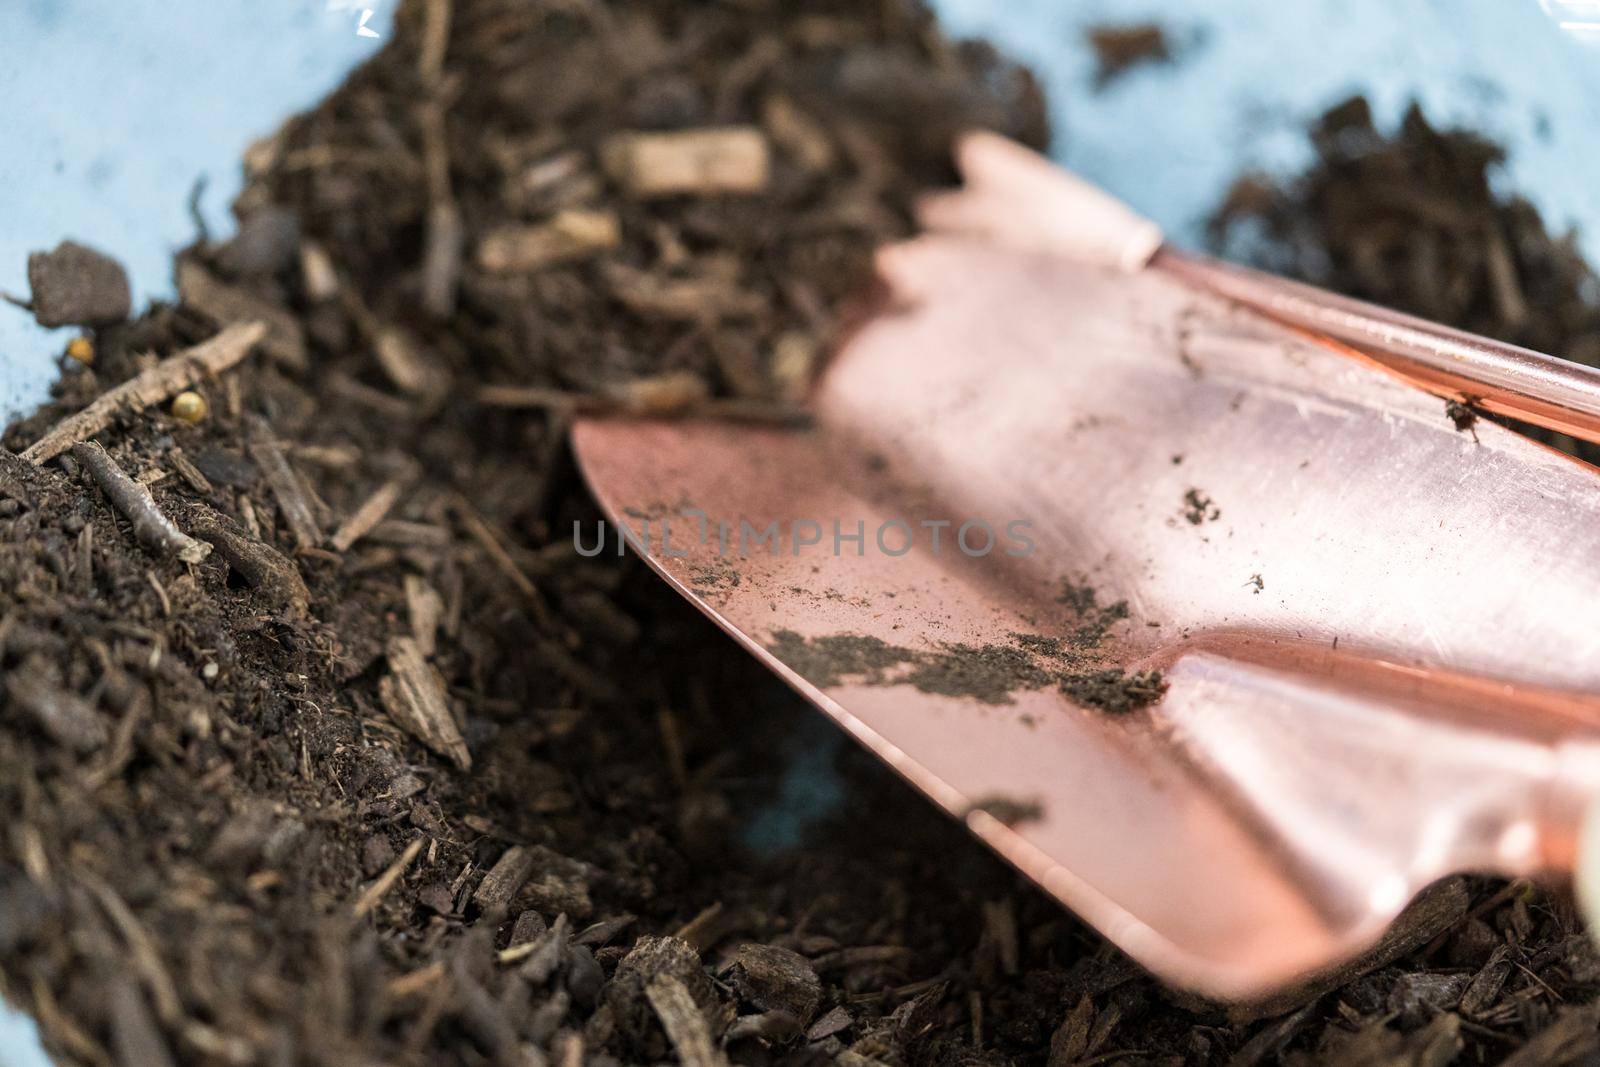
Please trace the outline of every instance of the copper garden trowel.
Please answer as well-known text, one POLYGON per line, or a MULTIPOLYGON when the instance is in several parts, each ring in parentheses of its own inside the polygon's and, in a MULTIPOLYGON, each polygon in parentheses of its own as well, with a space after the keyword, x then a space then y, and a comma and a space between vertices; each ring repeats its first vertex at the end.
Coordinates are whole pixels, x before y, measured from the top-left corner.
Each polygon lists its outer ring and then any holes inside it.
POLYGON ((584 420, 573 431, 578 459, 599 501, 660 574, 791 685, 1046 890, 1163 978, 1216 997, 1253 997, 1358 953, 1430 882, 1455 871, 1571 876, 1592 915, 1600 882, 1594 801, 1600 797, 1600 473, 1489 420, 1458 429, 1442 398, 1600 440, 1600 373, 1167 248, 1154 225, 1028 151, 990 134, 972 134, 958 148, 966 186, 925 204, 925 234, 879 254, 888 300, 838 351, 813 397, 814 425, 801 430, 695 421, 584 420))

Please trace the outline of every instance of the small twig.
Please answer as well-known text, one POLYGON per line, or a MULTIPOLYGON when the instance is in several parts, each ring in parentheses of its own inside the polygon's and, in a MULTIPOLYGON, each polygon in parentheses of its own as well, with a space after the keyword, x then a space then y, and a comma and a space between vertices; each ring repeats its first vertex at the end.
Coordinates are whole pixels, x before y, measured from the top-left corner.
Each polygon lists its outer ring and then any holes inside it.
POLYGON ((719 927, 724 908, 723 902, 717 901, 701 910, 696 916, 677 930, 672 936, 687 942, 698 950, 703 952, 710 948, 712 939, 706 935, 719 927))
POLYGON ((247 420, 249 453, 260 469, 279 506, 299 548, 311 548, 321 543, 323 536, 312 507, 296 474, 289 464, 265 420, 253 416, 247 420))
POLYGON ((157 507, 148 489, 128 477, 100 445, 91 441, 72 445, 72 454, 91 475, 115 508, 131 521, 136 539, 148 549, 160 556, 172 555, 187 563, 199 563, 211 552, 211 546, 186 535, 157 507))
POLYGON ((237 364, 265 334, 266 326, 258 321, 230 326, 206 342, 172 356, 102 395, 82 410, 62 420, 22 454, 22 458, 39 465, 104 429, 123 411, 139 411, 162 402, 178 392, 190 388, 208 375, 217 374, 237 364))
POLYGON ((457 502, 458 517, 468 533, 482 547, 492 563, 506 576, 530 604, 542 624, 551 625, 553 621, 538 589, 513 559, 495 532, 467 501, 463 499, 457 502))
POLYGON ((423 40, 418 59, 419 77, 427 89, 427 98, 417 106, 429 198, 422 279, 423 305, 437 318, 447 318, 454 314, 465 232, 451 186, 449 149, 445 118, 450 101, 443 69, 450 36, 453 0, 429 0, 426 6, 423 40))
POLYGON ((179 475, 191 488, 201 493, 209 493, 213 491, 213 487, 209 481, 184 454, 181 449, 174 447, 168 452, 168 461, 179 475))
POLYGON ((660 973, 647 984, 645 992, 681 1062, 686 1067, 725 1067, 727 1061, 717 1050, 708 1024, 703 1013, 686 986, 676 978, 660 973))
POLYGON ((402 853, 361 895, 351 908, 356 919, 363 917, 371 911, 393 887, 422 850, 424 837, 419 836, 411 841, 402 853))
POLYGON ((202 210, 201 201, 208 184, 208 177, 200 174, 192 185, 186 206, 197 236, 196 243, 202 246, 210 245, 211 235, 202 210))
POLYGON ((441 77, 450 35, 453 5, 452 0, 427 0, 423 38, 418 57, 418 72, 421 81, 430 88, 436 87, 441 77))
POLYGON ((510 847, 493 866, 473 894, 473 902, 486 911, 495 908, 505 908, 531 876, 538 861, 538 855, 534 850, 519 845, 510 847))
POLYGON ((196 536, 212 544, 233 570, 238 572, 257 593, 278 607, 300 615, 306 611, 311 597, 295 564, 275 549, 256 538, 249 537, 229 519, 218 513, 206 509, 190 521, 196 536))
POLYGON ((167 593, 154 572, 147 570, 145 576, 157 595, 162 607, 162 613, 164 617, 170 617, 172 613, 172 606, 167 593))
POLYGON ((384 484, 362 503, 339 527, 330 539, 329 544, 337 552, 345 552, 383 520, 400 499, 406 486, 406 481, 402 479, 392 479, 384 484))

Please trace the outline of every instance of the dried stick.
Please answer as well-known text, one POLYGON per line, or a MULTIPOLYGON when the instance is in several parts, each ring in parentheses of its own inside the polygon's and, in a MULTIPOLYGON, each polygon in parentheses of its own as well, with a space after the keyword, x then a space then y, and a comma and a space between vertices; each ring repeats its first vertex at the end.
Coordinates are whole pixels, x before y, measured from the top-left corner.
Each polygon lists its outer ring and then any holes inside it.
POLYGON ((394 479, 385 483, 361 504, 338 528, 330 539, 329 544, 336 551, 343 553, 380 523, 400 499, 406 486, 406 480, 394 479))
POLYGON ((420 79, 427 88, 427 98, 418 107, 429 198, 423 269, 423 304, 434 317, 447 318, 454 314, 465 233, 460 213, 452 192, 445 113, 450 103, 444 76, 444 63, 448 46, 453 10, 453 0, 429 0, 425 14, 424 38, 417 62, 420 79))
POLYGON ((247 420, 247 448, 252 458, 260 469, 284 516, 299 548, 313 547, 321 543, 323 536, 310 503, 296 473, 290 466, 267 423, 258 416, 250 416, 247 420))
POLYGON ((229 326, 206 342, 174 355, 100 396, 79 412, 65 418, 21 454, 22 458, 39 465, 104 429, 123 411, 139 411, 166 400, 178 392, 190 388, 206 376, 219 373, 237 364, 265 334, 267 326, 258 322, 229 326))
POLYGON ((419 836, 411 841, 402 853, 360 896, 352 907, 353 914, 357 919, 363 917, 375 907, 390 890, 420 853, 425 839, 419 836))
POLYGON ((390 639, 387 648, 389 673, 379 681, 379 699, 392 720, 432 750, 448 758, 463 770, 471 770, 472 760, 468 747, 462 737, 449 705, 445 683, 437 668, 427 661, 414 639, 402 635, 390 639))
POLYGON ((99 444, 91 441, 72 445, 72 454, 90 474, 117 510, 131 521, 136 539, 148 549, 160 556, 174 555, 185 563, 199 563, 211 552, 210 545, 187 536, 157 507, 148 489, 127 476, 99 444))
POLYGON ((237 571, 252 588, 273 605, 302 616, 309 606, 310 595, 295 564, 276 549, 259 540, 248 536, 230 519, 209 509, 203 509, 191 523, 196 535, 212 544, 233 570, 237 571))
POLYGON ((659 974, 646 985, 646 996, 684 1067, 725 1067, 728 1061, 718 1051, 704 1015, 686 986, 671 975, 659 974))

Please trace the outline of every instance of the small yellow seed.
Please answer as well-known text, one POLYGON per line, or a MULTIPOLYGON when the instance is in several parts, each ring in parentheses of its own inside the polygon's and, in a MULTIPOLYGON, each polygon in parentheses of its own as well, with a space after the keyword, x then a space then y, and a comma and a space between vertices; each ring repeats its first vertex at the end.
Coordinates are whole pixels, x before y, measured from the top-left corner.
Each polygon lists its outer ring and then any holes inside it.
POLYGON ((208 404, 199 393, 192 391, 185 391, 174 397, 170 409, 172 416, 180 422, 195 424, 204 419, 208 413, 208 404))
POLYGON ((85 336, 78 336, 69 341, 66 348, 66 354, 71 358, 87 366, 93 364, 95 359, 95 348, 91 339, 85 336))

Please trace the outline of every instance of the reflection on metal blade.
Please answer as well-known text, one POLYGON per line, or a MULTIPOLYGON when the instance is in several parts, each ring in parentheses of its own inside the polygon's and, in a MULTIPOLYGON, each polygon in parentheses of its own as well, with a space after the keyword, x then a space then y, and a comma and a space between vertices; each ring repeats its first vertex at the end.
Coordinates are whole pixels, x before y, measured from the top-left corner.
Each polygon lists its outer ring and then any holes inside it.
POLYGON ((879 263, 894 299, 838 353, 814 400, 818 424, 809 430, 752 429, 709 422, 582 421, 573 434, 579 461, 606 513, 647 538, 651 565, 754 654, 1029 876, 1158 974, 1217 996, 1252 996, 1361 950, 1432 879, 1465 868, 1516 874, 1569 868, 1583 808, 1600 775, 1600 482, 1594 470, 1487 422, 1458 432, 1440 401, 1316 338, 1229 302, 1157 267, 1130 274, 983 239, 932 235, 884 251, 879 263))

